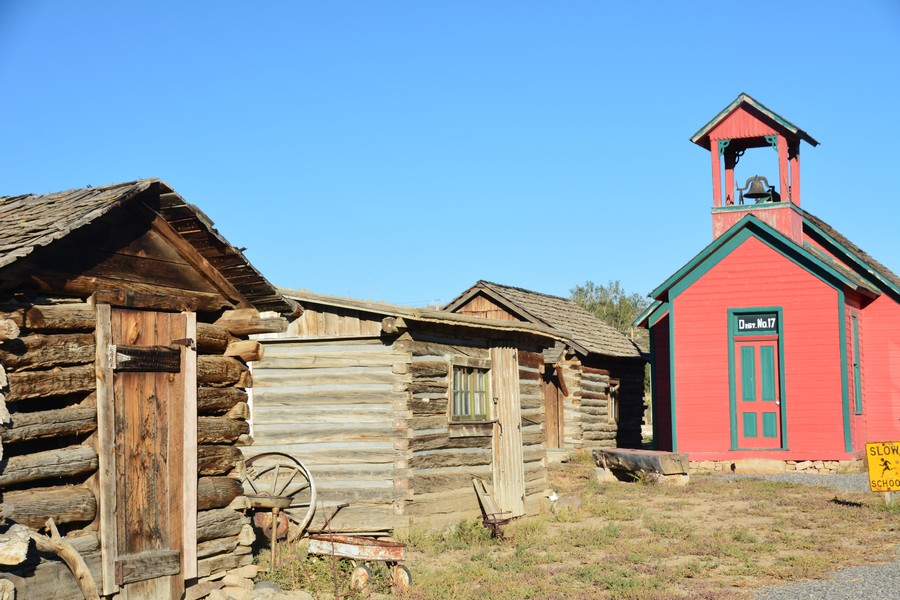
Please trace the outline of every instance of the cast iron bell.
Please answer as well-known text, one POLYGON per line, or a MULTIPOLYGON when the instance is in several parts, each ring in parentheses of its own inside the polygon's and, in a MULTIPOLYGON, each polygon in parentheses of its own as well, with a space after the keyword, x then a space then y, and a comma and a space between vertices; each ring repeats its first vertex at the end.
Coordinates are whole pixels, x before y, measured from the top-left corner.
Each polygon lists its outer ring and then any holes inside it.
POLYGON ((745 197, 759 202, 771 199, 773 196, 774 188, 769 185, 765 177, 757 175, 749 178, 743 188, 739 188, 741 203, 742 204, 745 197))

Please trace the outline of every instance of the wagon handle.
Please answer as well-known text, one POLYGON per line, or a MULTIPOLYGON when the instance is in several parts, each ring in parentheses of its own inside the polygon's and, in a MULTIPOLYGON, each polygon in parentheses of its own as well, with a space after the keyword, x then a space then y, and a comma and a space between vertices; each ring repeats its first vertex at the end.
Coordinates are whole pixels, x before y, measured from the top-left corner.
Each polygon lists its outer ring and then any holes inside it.
POLYGON ((345 502, 336 506, 334 512, 327 518, 322 527, 320 531, 325 531, 329 528, 330 523, 338 513, 341 510, 349 506, 349 503, 345 502))

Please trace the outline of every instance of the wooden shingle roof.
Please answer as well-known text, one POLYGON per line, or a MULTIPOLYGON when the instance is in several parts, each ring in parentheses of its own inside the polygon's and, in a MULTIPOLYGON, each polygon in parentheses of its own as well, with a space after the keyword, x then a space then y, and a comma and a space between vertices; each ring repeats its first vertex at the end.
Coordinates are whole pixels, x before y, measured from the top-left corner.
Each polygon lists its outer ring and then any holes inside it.
POLYGON ((0 268, 10 265, 29 255, 37 249, 49 246, 80 228, 96 221, 117 207, 131 203, 142 197, 145 210, 149 209, 174 229, 181 238, 197 252, 251 305, 261 311, 294 312, 296 305, 282 296, 250 263, 244 256, 217 232, 212 221, 195 206, 189 204, 168 185, 156 179, 144 179, 102 187, 78 189, 46 194, 29 194, 16 196, 0 197, 0 268))
POLYGON ((824 221, 806 211, 801 209, 808 236, 811 228, 813 236, 824 236, 826 245, 833 246, 830 250, 845 254, 849 268, 853 269, 857 272, 878 280, 900 293, 900 277, 883 264, 876 260, 824 221))
POLYGON ((787 137, 801 139, 813 146, 820 144, 806 132, 776 113, 745 93, 740 93, 738 97, 693 135, 689 140, 709 150, 711 146, 710 137, 710 132, 720 125, 726 118, 739 109, 745 109, 787 137))
POLYGON ((642 358, 643 354, 637 344, 617 330, 585 310, 569 299, 481 280, 445 306, 444 310, 453 311, 478 293, 483 293, 526 321, 547 326, 556 330, 564 332, 580 345, 592 353, 611 357, 632 358, 642 358))

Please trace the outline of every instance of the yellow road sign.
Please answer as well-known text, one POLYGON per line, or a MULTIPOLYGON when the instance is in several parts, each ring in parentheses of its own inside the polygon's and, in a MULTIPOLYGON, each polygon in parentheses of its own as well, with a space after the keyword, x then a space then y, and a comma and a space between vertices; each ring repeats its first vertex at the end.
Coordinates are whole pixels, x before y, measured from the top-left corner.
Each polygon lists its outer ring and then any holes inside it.
POLYGON ((866 453, 870 488, 874 492, 900 491, 900 442, 878 442, 866 444, 866 453))

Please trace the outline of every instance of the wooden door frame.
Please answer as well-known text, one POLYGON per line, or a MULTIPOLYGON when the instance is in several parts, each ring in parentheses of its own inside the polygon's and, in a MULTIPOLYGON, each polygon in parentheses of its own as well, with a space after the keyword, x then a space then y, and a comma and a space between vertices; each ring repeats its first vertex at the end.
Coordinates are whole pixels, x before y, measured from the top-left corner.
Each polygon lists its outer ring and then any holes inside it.
POLYGON ((728 358, 729 380, 729 403, 731 434, 730 436, 731 450, 747 451, 788 450, 788 427, 786 406, 787 402, 785 385, 783 311, 781 307, 773 306, 765 307, 752 307, 728 310, 728 358), (737 379, 736 363, 739 359, 736 352, 736 342, 750 341, 755 339, 769 339, 774 341, 776 348, 775 364, 777 371, 775 382, 779 405, 777 411, 779 422, 778 446, 766 448, 742 448, 739 443, 738 400, 740 383, 737 379), (776 324, 773 330, 764 332, 740 331, 738 327, 738 317, 764 313, 774 315, 776 319, 776 324))

